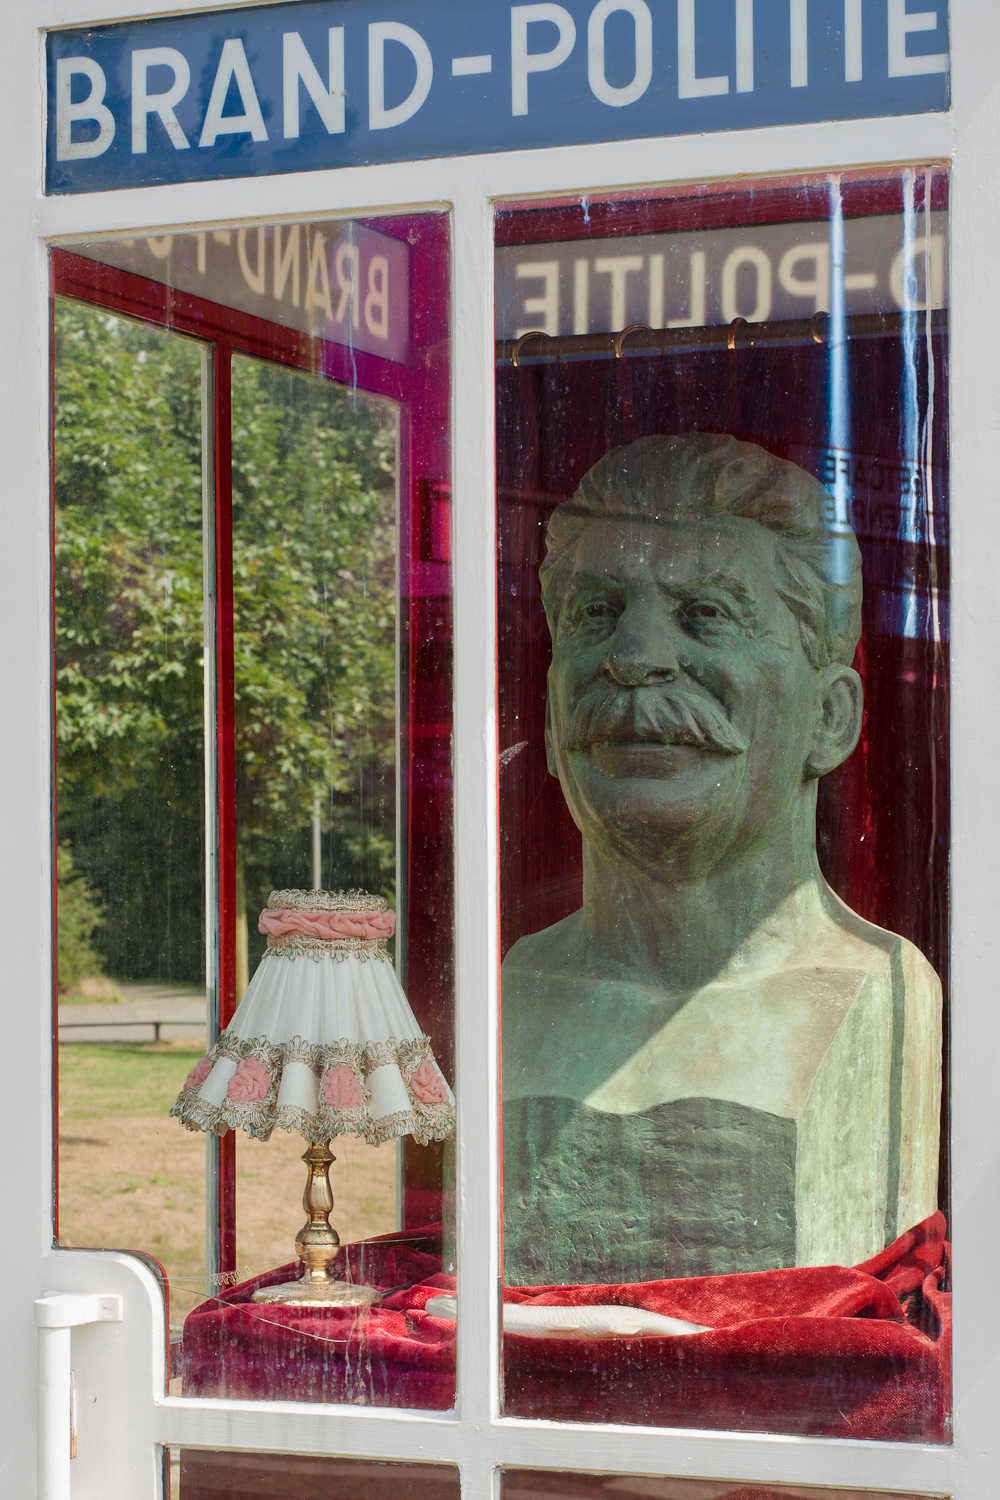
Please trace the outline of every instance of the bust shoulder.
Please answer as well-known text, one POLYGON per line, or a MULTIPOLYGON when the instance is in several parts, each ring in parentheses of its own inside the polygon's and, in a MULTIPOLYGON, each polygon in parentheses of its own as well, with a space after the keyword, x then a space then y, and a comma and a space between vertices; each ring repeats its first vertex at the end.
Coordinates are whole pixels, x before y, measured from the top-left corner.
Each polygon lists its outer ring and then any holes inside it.
POLYGON ((581 1102, 611 1073, 622 1066, 683 1000, 637 979, 602 972, 592 963, 580 911, 552 926, 521 938, 509 951, 502 964, 502 987, 504 1096, 507 1101, 520 1097, 570 1098, 581 1102))
POLYGON ((843 1030, 844 1045, 858 1027, 884 1028, 898 1008, 907 1036, 931 1057, 939 1051, 941 992, 938 976, 918 949, 906 939, 861 918, 829 890, 818 887, 777 913, 723 971, 693 992, 677 993, 642 976, 600 971, 589 955, 582 911, 520 940, 509 952, 502 969, 505 1096, 567 1096, 613 1114, 634 1113, 689 1096, 719 1098, 793 1119, 799 1115, 821 1070, 840 1055, 834 1041, 843 1030))
POLYGON ((859 968, 874 968, 885 962, 898 965, 898 973, 908 997, 924 994, 934 1003, 940 1004, 941 984, 938 974, 918 947, 907 938, 866 920, 843 902, 830 887, 824 891, 824 902, 831 927, 837 934, 836 946, 839 951, 822 955, 828 962, 852 958, 859 968))
POLYGON ((503 961, 502 971, 506 977, 576 972, 581 978, 586 970, 586 944, 582 921, 582 911, 577 911, 553 925, 522 937, 511 947, 503 961))

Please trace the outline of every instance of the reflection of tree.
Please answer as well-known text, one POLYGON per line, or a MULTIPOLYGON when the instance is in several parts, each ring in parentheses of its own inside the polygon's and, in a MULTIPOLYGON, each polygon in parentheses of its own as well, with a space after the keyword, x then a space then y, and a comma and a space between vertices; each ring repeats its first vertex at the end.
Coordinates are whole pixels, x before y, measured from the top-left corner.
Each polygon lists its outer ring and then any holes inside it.
POLYGON ((69 846, 59 846, 57 855, 58 901, 58 978, 60 991, 72 990, 83 979, 101 974, 101 960, 91 943, 94 931, 102 921, 102 903, 75 868, 69 846))
POLYGON ((76 864, 105 899, 105 922, 93 939, 112 974, 200 978, 203 940, 202 606, 199 353, 196 346, 70 303, 59 304, 56 322, 56 425, 55 429, 57 745, 60 838, 68 838, 76 864))
MULTIPOLYGON (((57 735, 60 836, 69 840, 77 866, 105 900, 105 924, 93 939, 112 974, 197 979, 203 972, 203 745, 200 379, 196 344, 71 303, 59 302, 56 326, 56 572, 57 735)), ((391 883, 393 860, 394 628, 393 425, 380 411, 319 380, 239 359, 234 366, 234 582, 236 613, 236 737, 241 879, 253 904, 270 883, 307 883, 309 834, 314 798, 320 794, 331 850, 324 872, 328 881, 391 883)))
POLYGON ((252 913, 274 883, 309 883, 308 832, 317 795, 331 833, 328 884, 362 883, 391 895, 394 858, 395 576, 394 490, 395 428, 392 415, 324 382, 261 362, 238 358, 233 365, 233 464, 237 807, 240 832, 241 880, 252 913))

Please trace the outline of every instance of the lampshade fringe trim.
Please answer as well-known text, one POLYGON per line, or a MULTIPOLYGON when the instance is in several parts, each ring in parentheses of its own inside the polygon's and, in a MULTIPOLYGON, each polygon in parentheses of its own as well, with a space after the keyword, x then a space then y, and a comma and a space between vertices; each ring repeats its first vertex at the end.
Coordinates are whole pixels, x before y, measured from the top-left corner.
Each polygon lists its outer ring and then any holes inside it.
POLYGON ((328 1044, 313 1043, 298 1037, 277 1045, 262 1037, 241 1039, 225 1032, 192 1072, 169 1113, 191 1129, 220 1135, 233 1128, 266 1142, 275 1128, 300 1131, 310 1141, 325 1143, 343 1134, 352 1134, 374 1145, 409 1134, 420 1144, 451 1137, 455 1124, 455 1109, 426 1036, 355 1043, 344 1039, 328 1044), (368 1110, 371 1096, 365 1080, 375 1069, 391 1065, 398 1068, 411 1108, 373 1117, 368 1110), (307 1063, 316 1075, 319 1094, 318 1113, 277 1102, 283 1068, 290 1062, 307 1063), (201 1097, 202 1088, 217 1063, 225 1059, 240 1064, 228 1087, 244 1097, 227 1097, 218 1105, 201 1097), (344 1100, 342 1104, 329 1102, 331 1094, 344 1100))
POLYGON ((276 936, 268 935, 266 948, 261 960, 283 958, 293 961, 299 957, 308 957, 318 962, 326 955, 341 963, 350 957, 362 961, 380 961, 392 963, 392 958, 387 949, 385 938, 372 939, 349 937, 340 937, 333 939, 323 939, 300 934, 288 934, 276 936))
POLYGON ((195 1099, 182 1109, 180 1100, 169 1112, 193 1132, 223 1135, 230 1129, 239 1129, 254 1139, 267 1142, 275 1130, 298 1131, 307 1141, 328 1144, 340 1136, 350 1134, 375 1146, 408 1135, 421 1145, 450 1139, 454 1135, 455 1119, 453 1106, 421 1106, 419 1116, 415 1110, 398 1111, 374 1120, 366 1116, 358 1121, 348 1117, 355 1112, 337 1111, 341 1118, 334 1120, 323 1117, 333 1110, 316 1117, 303 1109, 286 1106, 273 1111, 255 1110, 253 1106, 234 1106, 231 1100, 224 1106, 212 1106, 195 1099))

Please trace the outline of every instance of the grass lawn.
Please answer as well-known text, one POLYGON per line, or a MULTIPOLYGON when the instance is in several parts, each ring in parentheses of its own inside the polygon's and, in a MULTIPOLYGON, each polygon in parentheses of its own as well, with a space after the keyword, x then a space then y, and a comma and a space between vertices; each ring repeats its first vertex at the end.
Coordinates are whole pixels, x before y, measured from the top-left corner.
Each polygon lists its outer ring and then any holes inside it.
MULTIPOLYGON (((204 1053, 203 1038, 156 1043, 67 1044, 59 1047, 59 1236, 63 1246, 143 1250, 161 1262, 171 1283, 171 1323, 179 1324, 188 1310, 205 1296, 205 1139, 167 1116, 188 1071, 204 1053)), ((249 1275, 293 1259, 293 1239, 304 1218, 301 1200, 306 1170, 298 1159, 306 1145, 300 1136, 278 1131, 266 1145, 237 1134, 237 1265, 249 1275)), ((330 1177, 337 1205, 330 1218, 344 1242, 395 1229, 395 1146, 372 1147, 351 1137, 341 1137, 330 1177)))

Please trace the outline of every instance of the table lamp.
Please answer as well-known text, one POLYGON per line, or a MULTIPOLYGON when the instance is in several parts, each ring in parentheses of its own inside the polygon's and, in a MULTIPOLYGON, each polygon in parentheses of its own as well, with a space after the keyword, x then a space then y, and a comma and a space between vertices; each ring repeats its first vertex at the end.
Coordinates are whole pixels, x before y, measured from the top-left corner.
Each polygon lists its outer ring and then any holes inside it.
POLYGON ((420 1143, 449 1138, 455 1127, 455 1100, 399 984, 386 944, 396 926, 385 899, 361 891, 281 890, 272 892, 258 924, 267 941, 265 953, 231 1021, 216 1043, 191 1071, 170 1113, 190 1128, 222 1135, 231 1127, 266 1142, 275 1127, 299 1130, 310 1144, 302 1158, 309 1170, 303 1201, 308 1217, 294 1244, 305 1267, 302 1279, 256 1291, 254 1301, 300 1305, 374 1306, 381 1300, 373 1287, 335 1280, 329 1269, 341 1242, 328 1220, 334 1202, 327 1173, 334 1159, 328 1142, 348 1132, 375 1144, 409 1135, 420 1143))

